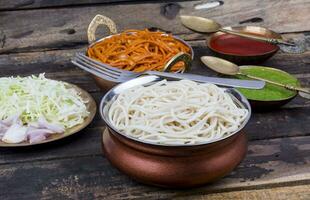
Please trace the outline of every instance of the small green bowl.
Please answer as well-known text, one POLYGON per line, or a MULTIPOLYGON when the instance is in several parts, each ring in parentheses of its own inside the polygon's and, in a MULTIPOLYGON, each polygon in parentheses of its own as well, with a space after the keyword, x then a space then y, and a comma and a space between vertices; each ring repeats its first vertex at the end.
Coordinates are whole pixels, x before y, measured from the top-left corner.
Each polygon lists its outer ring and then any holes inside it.
MULTIPOLYGON (((282 87, 267 83, 266 83, 265 87, 259 90, 240 88, 238 89, 249 101, 251 105, 254 110, 259 111, 271 110, 283 106, 297 96, 298 93, 295 91, 289 90, 282 87)), ((289 84, 295 86, 300 86, 300 82, 295 77, 288 73, 284 71, 277 69, 269 67, 253 66, 243 66, 239 69, 243 72, 242 73, 251 75, 273 81, 278 82, 284 84, 289 84)), ((235 76, 240 79, 249 79, 242 75, 235 76)))

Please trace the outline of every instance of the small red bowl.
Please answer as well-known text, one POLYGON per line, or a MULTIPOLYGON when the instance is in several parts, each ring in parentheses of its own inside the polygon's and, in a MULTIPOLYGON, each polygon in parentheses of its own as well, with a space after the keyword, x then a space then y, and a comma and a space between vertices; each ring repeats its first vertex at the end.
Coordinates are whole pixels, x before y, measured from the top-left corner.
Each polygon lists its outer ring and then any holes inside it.
MULTIPOLYGON (((279 49, 278 45, 274 45, 237 36, 226 33, 220 32, 216 32, 209 37, 207 41, 207 45, 211 52, 217 56, 238 64, 255 64, 260 63, 266 60, 275 54, 279 49)), ((233 30, 238 31, 242 33, 249 33, 270 38, 282 39, 281 35, 265 28, 253 26, 242 26, 238 27, 226 27, 223 29, 233 30)))

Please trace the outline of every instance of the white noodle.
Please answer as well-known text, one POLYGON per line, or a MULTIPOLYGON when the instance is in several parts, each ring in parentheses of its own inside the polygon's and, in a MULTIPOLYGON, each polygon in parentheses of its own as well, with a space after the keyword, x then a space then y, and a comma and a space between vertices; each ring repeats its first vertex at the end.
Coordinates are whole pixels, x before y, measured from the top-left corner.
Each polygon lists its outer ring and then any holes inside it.
POLYGON ((201 84, 191 81, 185 80, 169 82, 164 80, 150 86, 141 86, 129 89, 119 94, 114 102, 112 102, 109 112, 109 120, 116 129, 125 134, 141 140, 153 143, 166 144, 197 144, 220 138, 237 130, 245 119, 248 113, 248 109, 240 108, 234 103, 232 99, 223 89, 211 84, 201 84))

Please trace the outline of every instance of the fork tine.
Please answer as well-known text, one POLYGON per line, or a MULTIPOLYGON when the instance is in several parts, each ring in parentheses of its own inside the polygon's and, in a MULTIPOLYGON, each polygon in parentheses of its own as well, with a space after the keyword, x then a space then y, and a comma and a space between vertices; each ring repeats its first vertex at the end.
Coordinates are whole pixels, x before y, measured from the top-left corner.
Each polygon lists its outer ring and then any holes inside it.
POLYGON ((118 74, 112 73, 109 71, 108 71, 104 68, 99 68, 95 66, 91 63, 88 62, 84 60, 79 57, 74 58, 77 60, 75 61, 77 61, 83 65, 89 67, 87 68, 91 68, 106 75, 117 79, 119 77, 120 77, 121 74, 118 74))
POLYGON ((90 63, 95 65, 99 68, 104 68, 105 70, 110 72, 111 73, 117 74, 124 73, 124 71, 114 67, 111 67, 107 65, 90 58, 81 53, 77 53, 76 56, 90 63))
POLYGON ((111 78, 102 74, 102 73, 97 72, 82 65, 78 63, 74 60, 71 60, 72 63, 85 71, 86 71, 96 76, 109 81, 116 82, 117 82, 117 80, 113 78, 111 78))
POLYGON ((114 70, 111 70, 105 67, 104 65, 93 62, 93 60, 89 58, 83 56, 77 55, 76 58, 87 64, 92 66, 96 68, 107 72, 107 73, 119 76, 122 73, 114 70))
POLYGON ((72 59, 74 60, 71 60, 71 62, 80 68, 94 75, 104 79, 108 79, 107 80, 116 82, 117 80, 116 78, 109 76, 103 73, 100 70, 93 68, 90 67, 85 65, 85 63, 80 63, 80 61, 76 59, 72 59))
POLYGON ((87 64, 83 62, 77 58, 74 58, 70 61, 74 64, 80 68, 92 74, 104 79, 115 82, 121 82, 118 78, 120 77, 111 76, 111 75, 104 72, 94 67, 90 66, 87 64))

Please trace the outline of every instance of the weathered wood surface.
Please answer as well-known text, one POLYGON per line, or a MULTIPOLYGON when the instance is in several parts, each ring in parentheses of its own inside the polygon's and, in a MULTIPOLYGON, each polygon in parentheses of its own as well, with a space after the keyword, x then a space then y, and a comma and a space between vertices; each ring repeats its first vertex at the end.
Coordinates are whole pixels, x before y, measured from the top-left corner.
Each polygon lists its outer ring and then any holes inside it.
MULTIPOLYGON (((2 149, 0 157, 0 166, 4 166, 0 171, 16 176, 9 178, 5 175, 0 176, 3 180, 26 179, 34 183, 36 190, 29 194, 24 193, 30 188, 23 187, 23 182, 18 185, 19 193, 25 198, 44 198, 69 197, 90 198, 94 196, 100 198, 131 198, 135 197, 166 198, 181 196, 187 196, 216 193, 224 191, 237 191, 263 187, 273 187, 281 185, 289 185, 309 183, 308 151, 299 152, 299 147, 306 148, 305 144, 309 143, 309 123, 299 123, 309 121, 310 103, 301 99, 296 99, 283 108, 271 113, 255 113, 247 129, 249 140, 260 140, 250 142, 249 153, 246 159, 232 175, 213 185, 185 192, 165 190, 144 186, 131 180, 117 171, 101 157, 100 136, 104 126, 98 115, 90 126, 79 134, 66 140, 43 147, 20 149, 2 149), (296 137, 299 143, 290 145, 281 142, 287 140, 295 140, 295 138, 288 139, 262 140, 278 137, 297 136, 299 135, 308 135, 308 137, 296 137), (117 180, 116 182, 102 182, 108 179, 117 180), (265 168, 264 166, 270 166, 272 162, 274 168, 265 168), (273 157, 281 159, 273 163, 273 157), (292 169, 295 175, 286 173, 292 169), (46 178, 44 174, 53 174, 46 178), (85 174, 92 174, 88 179, 85 174), (77 165, 78 169, 71 171, 77 165), (270 169, 276 172, 269 173, 270 169), (234 176, 240 178, 228 178, 234 176), (243 178, 249 180, 239 180, 243 178)), ((22 72, 27 75, 46 71, 49 77, 74 83, 90 91, 98 103, 102 95, 88 74, 76 68, 69 62, 69 58, 78 50, 61 50, 42 52, 36 52, 1 55, 0 62, 1 76, 13 75, 22 72)), ((290 67, 295 63, 294 59, 288 59, 288 63, 283 68, 299 75, 307 71, 306 63, 297 69, 290 67)), ((209 71, 204 69, 197 58, 194 71, 199 72, 203 71, 207 74, 215 75, 209 71)), ((196 42, 195 51, 198 57, 207 49, 196 42)), ((9 198, 13 195, 8 191, 3 197, 9 198)), ((288 55, 279 54, 275 56, 284 58, 288 55)), ((15 182, 9 182, 8 186, 16 184, 15 182)), ((276 63, 272 58, 269 62, 276 63)), ((307 83, 307 78, 303 79, 307 83)))
MULTIPOLYGON (((87 46, 84 45, 83 47, 76 49, 56 50, 52 50, 40 52, 15 53, 9 54, 0 54, 0 76, 10 76, 22 73, 24 75, 36 74, 44 72, 52 74, 53 78, 66 80, 69 81, 82 81, 86 84, 90 84, 90 86, 85 88, 91 91, 98 91, 98 88, 95 86, 93 81, 81 70, 70 63, 70 60, 76 52, 84 52, 87 46), (79 80, 71 77, 71 76, 80 76, 79 80)), ((309 79, 310 73, 309 67, 310 61, 310 51, 306 51, 305 53, 299 54, 291 54, 279 52, 270 59, 260 65, 275 67, 288 72, 300 78, 302 83, 307 84, 309 79)), ((215 73, 205 67, 200 60, 200 57, 204 55, 210 55, 210 51, 206 48, 204 39, 199 41, 195 41, 189 42, 193 47, 195 54, 195 60, 194 58, 192 73, 201 73, 212 76, 216 75, 215 73)))
MULTIPOLYGON (((307 137, 299 137, 254 141, 250 143, 247 157, 234 172, 217 182, 213 184, 194 189, 182 190, 161 189, 156 187, 146 186, 130 179, 111 166, 105 158, 101 156, 100 140, 96 140, 95 145, 85 149, 77 155, 61 156, 57 159, 47 157, 46 159, 36 160, 29 162, 24 161, 13 163, 0 164, 0 181, 5 184, 0 184, 0 199, 35 199, 39 198, 46 199, 66 198, 79 199, 88 199, 99 198, 114 199, 121 198, 125 199, 136 198, 165 199, 175 197, 186 197, 190 198, 193 196, 224 192, 278 187, 281 185, 292 186, 310 183, 310 136, 307 137)), ((57 147, 40 149, 44 155, 58 148, 62 149, 64 155, 71 145, 72 146, 80 144, 89 140, 85 132, 81 138, 76 138, 66 145, 61 145, 57 147)), ((25 151, 21 150, 15 154, 25 155, 30 154, 40 154, 36 149, 25 151)))
MULTIPOLYGON (((83 52, 87 49, 87 45, 82 45, 81 47, 72 49, 57 50, 53 50, 34 52, 19 53, 5 54, 0 54, 0 69, 1 67, 0 75, 3 76, 18 74, 19 71, 22 70, 22 72, 27 74, 32 73, 38 73, 46 70, 46 72, 56 72, 62 70, 73 70, 74 68, 70 61, 76 52, 83 52)), ((275 67, 293 74, 301 74, 310 73, 309 67, 310 61, 310 36, 309 39, 309 50, 301 54, 292 54, 284 53, 280 51, 274 56, 270 59, 261 64, 263 65, 275 67)), ((204 71, 211 74, 211 71, 206 69, 199 60, 201 56, 206 55, 210 55, 210 51, 208 49, 205 44, 205 40, 199 40, 197 41, 189 41, 188 43, 193 46, 194 51, 195 55, 195 60, 193 64, 194 69, 193 72, 199 72, 204 71)), ((301 34, 292 34, 299 37, 301 34)))
MULTIPOLYGON (((79 49, 65 50, 57 50, 42 52, 19 53, 3 55, 0 55, 0 72, 1 76, 9 76, 22 73, 24 75, 36 74, 46 72, 47 77, 70 82, 76 84, 90 92, 98 103, 103 94, 95 84, 89 74, 75 67, 70 62, 70 58, 77 52, 82 52, 84 48, 79 49)), ((247 127, 247 131, 249 134, 249 139, 254 140, 292 136, 301 136, 310 135, 310 123, 305 123, 301 126, 299 122, 304 121, 310 121, 310 102, 301 98, 297 98, 284 107, 278 110, 269 113, 254 113, 252 119, 247 127)), ((309 57, 309 51, 301 55, 297 54, 290 55, 285 53, 279 53, 265 63, 268 66, 276 66, 281 69, 297 75, 303 84, 309 84, 309 80, 310 70, 308 69, 309 57), (295 66, 296 60, 299 60, 298 66, 295 66)), ((204 41, 196 41, 191 43, 194 47, 196 57, 194 61, 192 73, 204 74, 212 76, 216 74, 205 68, 203 64, 199 61, 200 56, 209 54, 208 50, 204 45, 204 41)), ((95 119, 95 124, 90 127, 95 127, 98 125, 103 126, 98 115, 95 119)), ((88 131, 92 132, 97 130, 90 129, 88 131)), ((19 158, 11 158, 14 160, 19 158)))
MULTIPOLYGON (((222 199, 229 200, 250 200, 248 199, 255 200, 267 199, 270 200, 286 200, 291 199, 306 200, 310 199, 310 193, 309 195, 310 185, 303 185, 301 186, 280 187, 276 188, 268 188, 256 190, 236 191, 219 193, 203 195, 204 196, 195 196, 190 198, 192 200, 224 200, 222 199)), ((184 200, 188 199, 188 197, 177 197, 173 199, 181 200, 184 199, 184 200)))
POLYGON ((1 0, 0 3, 0 11, 3 10, 14 10, 25 9, 42 8, 46 8, 51 7, 56 8, 54 7, 73 6, 77 6, 91 4, 89 5, 98 4, 112 4, 122 2, 138 2, 138 0, 65 0, 67 1, 61 0, 17 0, 13 1, 9 0, 1 0))
MULTIPOLYGON (((169 190, 148 186, 135 182, 111 166, 101 153, 101 133, 105 127, 98 114, 88 128, 73 136, 47 145, 30 148, 10 149, 11 148, 0 149, 0 199, 131 199, 135 198, 142 199, 248 199, 309 199, 310 171, 310 101, 300 98, 296 98, 283 108, 267 113, 255 113, 246 129, 250 142, 247 156, 237 169, 223 179, 213 184, 198 188, 186 190, 169 190)), ((19 0, 15 1, 1 0, 0 5, 0 76, 27 75, 46 72, 47 77, 76 84, 90 92, 98 104, 103 95, 90 76, 70 63, 70 59, 76 52, 84 50, 87 46, 86 29, 92 17, 98 14, 104 14, 115 20, 120 30, 131 28, 142 28, 157 27, 174 33, 189 41, 193 45, 196 56, 192 73, 201 73, 212 76, 217 75, 205 68, 199 60, 200 56, 210 54, 204 43, 205 35, 194 33, 184 28, 177 19, 179 14, 190 14, 213 18, 225 25, 261 25, 283 33, 284 38, 297 38, 304 41, 308 51, 302 54, 289 54, 280 52, 262 65, 273 66, 293 74, 305 85, 310 85, 310 27, 310 0, 289 1, 281 0, 264 1, 255 0, 247 1, 225 0, 221 6, 206 10, 196 10, 195 6, 211 1, 144 1, 134 4, 130 1, 117 0, 63 1, 19 0)))
MULTIPOLYGON (((112 18, 118 26, 119 30, 134 28, 144 28, 157 27, 167 31, 170 31, 186 39, 196 40, 206 37, 200 34, 195 34, 182 26, 178 18, 178 14, 184 14, 197 15, 212 18, 224 25, 244 25, 248 24, 265 26, 282 33, 301 32, 310 30, 310 16, 306 14, 310 8, 310 1, 287 1, 283 0, 265 1, 256 0, 240 2, 239 0, 231 0, 225 1, 223 5, 209 10, 198 10, 194 8, 198 3, 197 1, 188 1, 176 3, 148 3, 116 5, 101 5, 69 8, 53 9, 55 8, 34 10, 0 12, 0 23, 1 27, 0 38, 0 53, 34 51, 52 49, 76 48, 87 43, 86 28, 93 17, 97 14, 103 14, 112 18)), ((204 0, 199 3, 206 3, 208 1, 204 0)))

